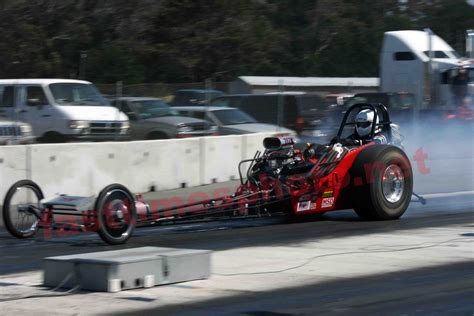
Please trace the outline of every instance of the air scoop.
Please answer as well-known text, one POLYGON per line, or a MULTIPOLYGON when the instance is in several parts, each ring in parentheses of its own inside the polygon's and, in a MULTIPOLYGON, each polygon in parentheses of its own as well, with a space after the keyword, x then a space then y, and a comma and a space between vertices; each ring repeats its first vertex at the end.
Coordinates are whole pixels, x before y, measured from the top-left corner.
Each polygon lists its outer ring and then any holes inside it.
POLYGON ((295 140, 293 137, 283 136, 281 137, 266 137, 263 141, 263 146, 268 150, 272 151, 284 149, 287 149, 291 147, 295 144, 295 140))

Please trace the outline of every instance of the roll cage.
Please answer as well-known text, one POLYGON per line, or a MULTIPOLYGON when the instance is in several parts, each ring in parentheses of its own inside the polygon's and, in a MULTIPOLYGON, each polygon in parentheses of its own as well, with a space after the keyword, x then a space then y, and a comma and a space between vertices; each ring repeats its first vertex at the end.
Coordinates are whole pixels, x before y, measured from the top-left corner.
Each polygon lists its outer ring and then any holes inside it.
POLYGON ((392 138, 392 133, 390 125, 391 123, 388 111, 384 105, 380 103, 357 103, 348 108, 344 116, 338 131, 337 137, 338 139, 345 138, 344 134, 346 127, 350 126, 352 127, 356 125, 355 119, 358 113, 363 110, 368 109, 372 110, 375 114, 374 115, 374 120, 372 124, 371 132, 367 138, 368 141, 371 141, 374 137, 376 128, 380 127, 383 133, 388 136, 389 143, 392 138), (379 122, 377 124, 377 117, 379 122))

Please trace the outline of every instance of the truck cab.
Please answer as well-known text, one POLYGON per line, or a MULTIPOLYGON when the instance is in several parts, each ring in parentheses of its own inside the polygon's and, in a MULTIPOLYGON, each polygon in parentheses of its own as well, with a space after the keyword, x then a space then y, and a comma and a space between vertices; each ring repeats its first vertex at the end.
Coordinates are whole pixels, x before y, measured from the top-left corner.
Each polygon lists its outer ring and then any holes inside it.
POLYGON ((417 109, 440 109, 453 110, 456 106, 453 93, 452 80, 461 67, 468 71, 470 79, 468 91, 471 96, 474 92, 474 60, 462 59, 455 50, 441 38, 429 31, 420 31, 408 30, 406 31, 394 31, 385 33, 380 58, 380 92, 387 92, 404 91, 415 95, 417 109))

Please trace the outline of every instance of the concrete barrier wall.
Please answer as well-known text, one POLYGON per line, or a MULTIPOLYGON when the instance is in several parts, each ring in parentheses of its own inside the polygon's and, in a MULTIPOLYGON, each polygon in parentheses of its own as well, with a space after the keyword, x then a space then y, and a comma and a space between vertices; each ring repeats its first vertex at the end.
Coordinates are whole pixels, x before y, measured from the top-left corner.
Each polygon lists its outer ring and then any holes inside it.
POLYGON ((95 195, 103 188, 112 183, 122 183, 133 192, 146 192, 152 189, 158 191, 186 186, 190 187, 238 178, 237 165, 241 159, 253 157, 256 150, 262 150, 262 139, 272 134, 265 133, 248 135, 148 141, 134 142, 84 143, 49 144, 18 146, 0 146, 0 205, 8 189, 16 181, 22 179, 30 179, 38 183, 46 196, 51 196, 59 193, 84 196, 95 195))
MULTIPOLYGON (((112 183, 122 183, 133 192, 147 192, 151 189, 158 191, 183 187, 190 187, 239 178, 237 164, 243 159, 252 158, 257 150, 263 150, 262 143, 263 138, 272 135, 264 133, 230 136, 133 142, 85 143, 51 144, 19 146, 0 146, 0 206, 9 187, 15 182, 21 179, 31 179, 40 185, 47 197, 59 193, 75 195, 96 195, 103 188, 112 183)), ((474 190, 473 161, 473 151, 469 146, 456 146, 455 150, 446 150, 442 158, 439 154, 440 150, 425 143, 423 148, 413 145, 406 148, 415 172, 415 189, 420 192, 439 192, 446 189, 439 187, 440 182, 448 184, 452 191, 474 190), (430 170, 424 173, 420 172, 414 155, 422 149, 426 157, 426 165, 430 170)), ((245 165, 241 171, 246 172, 245 165)))
POLYGON ((238 173, 237 166, 241 159, 242 153, 242 136, 225 136, 221 137, 206 137, 201 139, 201 161, 203 161, 201 172, 201 183, 206 184, 217 182, 229 181, 238 177, 238 173))
POLYGON ((3 204, 3 200, 6 193, 10 186, 15 182, 21 179, 25 179, 29 177, 29 167, 28 163, 29 159, 27 158, 29 153, 27 146, 4 146, 0 148, 0 204, 3 204))
POLYGON ((147 142, 113 143, 97 143, 46 145, 40 145, 30 146, 32 161, 31 178, 43 188, 45 195, 60 193, 79 195, 89 195, 96 194, 107 185, 113 183, 122 183, 134 192, 142 192, 149 191, 152 186, 156 190, 162 190, 180 187, 183 183, 189 186, 199 185, 199 159, 194 159, 200 155, 199 140, 182 140, 178 144, 170 140, 147 142))

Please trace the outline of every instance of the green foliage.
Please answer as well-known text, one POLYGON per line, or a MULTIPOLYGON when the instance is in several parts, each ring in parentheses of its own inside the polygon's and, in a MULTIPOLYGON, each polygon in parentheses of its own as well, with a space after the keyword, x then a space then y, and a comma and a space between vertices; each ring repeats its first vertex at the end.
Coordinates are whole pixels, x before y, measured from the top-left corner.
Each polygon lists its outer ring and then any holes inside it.
POLYGON ((384 31, 402 29, 421 29, 429 27, 463 53, 464 31, 474 26, 474 8, 462 0, 410 1, 404 5, 395 0, 368 1, 364 0, 165 0, 112 1, 76 0, 11 1, 0 0, 0 26, 2 30, 0 73, 2 78, 37 77, 78 77, 81 61, 86 79, 101 83, 112 83, 121 79, 125 84, 144 82, 179 82, 202 81, 207 78, 220 81, 231 80, 239 75, 322 76, 378 76, 378 57, 384 31), (87 51, 87 59, 80 59, 80 51, 87 51))

